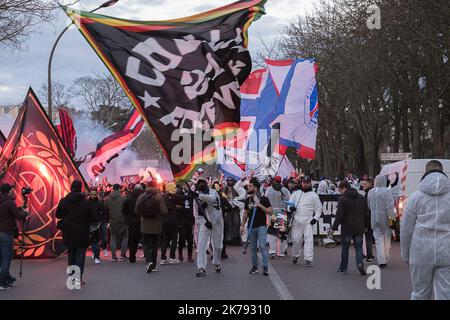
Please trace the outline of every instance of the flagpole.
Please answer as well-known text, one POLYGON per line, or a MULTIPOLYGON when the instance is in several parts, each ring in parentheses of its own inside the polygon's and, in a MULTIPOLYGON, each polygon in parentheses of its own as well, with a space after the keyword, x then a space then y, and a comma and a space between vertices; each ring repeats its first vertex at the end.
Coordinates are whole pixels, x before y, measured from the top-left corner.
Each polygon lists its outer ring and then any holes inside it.
MULTIPOLYGON (((67 25, 59 35, 54 43, 49 57, 48 68, 48 85, 47 83, 48 91, 48 113, 51 123, 52 121, 52 94, 51 96, 52 88, 52 84, 51 73, 53 56, 56 48, 60 40, 64 34, 74 23, 74 21, 73 21, 68 25, 67 25)), ((98 7, 90 11, 92 13, 102 8, 109 7, 117 3, 120 0, 110 0, 105 2, 98 7)), ((75 2, 76 3, 80 1, 75 2)))

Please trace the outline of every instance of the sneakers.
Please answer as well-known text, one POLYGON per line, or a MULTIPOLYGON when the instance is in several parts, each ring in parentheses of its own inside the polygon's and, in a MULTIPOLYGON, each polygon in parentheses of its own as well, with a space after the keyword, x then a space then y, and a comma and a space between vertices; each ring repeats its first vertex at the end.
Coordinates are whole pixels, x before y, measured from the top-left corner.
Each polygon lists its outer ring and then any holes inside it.
POLYGON ((94 261, 95 258, 95 255, 93 251, 91 257, 94 261))
POLYGON ((200 270, 196 273, 196 277, 205 277, 206 275, 206 270, 204 269, 198 269, 200 270))
POLYGON ((311 261, 306 261, 305 266, 307 267, 311 267, 311 261))
POLYGON ((161 265, 168 265, 171 263, 166 259, 161 259, 160 264, 161 265))
POLYGON ((250 274, 257 274, 258 272, 258 268, 256 267, 252 267, 252 268, 249 273, 250 274))
POLYGON ((215 271, 218 273, 222 272, 221 271, 221 266, 220 265, 216 265, 215 267, 215 271))
POLYGON ((229 258, 230 257, 226 254, 222 254, 221 257, 222 260, 225 260, 229 258))
POLYGON ((151 273, 154 268, 154 267, 153 263, 150 262, 146 264, 146 270, 147 274, 151 273))
POLYGON ((386 268, 387 266, 387 264, 379 264, 379 268, 382 269, 386 268))
POLYGON ((194 261, 191 255, 189 258, 188 256, 188 263, 194 263, 194 261))
POLYGON ((371 257, 366 257, 366 262, 370 263, 374 261, 372 260, 375 258, 371 257))
POLYGON ((337 271, 339 273, 346 273, 347 271, 341 268, 338 268, 337 271))
POLYGON ((176 259, 174 259, 170 258, 169 263, 170 264, 179 264, 182 262, 180 260, 176 259))
POLYGON ((270 254, 270 259, 273 259, 271 260, 275 259, 276 255, 277 254, 274 253, 270 254))
POLYGON ((96 259, 98 258, 94 259, 94 263, 96 264, 100 264, 100 262, 101 264, 100 259, 96 259))
POLYGON ((152 270, 151 272, 157 272, 160 270, 155 266, 152 270))
POLYGON ((108 257, 108 250, 104 249, 106 250, 103 250, 104 257, 108 257))
POLYGON ((8 284, 4 284, 6 285, 0 285, 0 290, 8 290, 12 288, 12 286, 8 284))
POLYGON ((267 270, 264 270, 263 273, 264 276, 269 276, 269 274, 267 270))
POLYGON ((293 264, 297 264, 298 262, 298 257, 294 257, 293 260, 293 264))
POLYGON ((117 257, 112 257, 112 262, 118 262, 118 261, 117 257))
POLYGON ((185 261, 184 260, 184 257, 181 255, 179 255, 179 259, 177 259, 181 262, 185 261))
POLYGON ((361 268, 358 268, 359 272, 360 272, 361 276, 366 276, 367 274, 363 267, 359 267, 361 268))
POLYGON ((125 256, 121 256, 120 259, 122 262, 127 262, 128 260, 129 259, 125 256))

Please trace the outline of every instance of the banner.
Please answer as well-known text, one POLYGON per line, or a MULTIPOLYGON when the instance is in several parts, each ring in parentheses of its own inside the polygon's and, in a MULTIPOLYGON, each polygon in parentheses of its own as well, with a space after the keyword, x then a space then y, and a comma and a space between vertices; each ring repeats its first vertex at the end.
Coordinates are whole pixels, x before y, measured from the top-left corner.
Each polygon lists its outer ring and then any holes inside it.
POLYGON ((89 177, 93 179, 105 171, 106 167, 111 161, 119 156, 121 152, 131 145, 134 140, 139 136, 143 129, 145 123, 137 111, 133 109, 123 127, 120 131, 109 136, 102 140, 97 146, 96 150, 88 155, 83 162, 86 161, 86 167, 89 177))
MULTIPOLYGON (((327 237, 327 232, 328 228, 331 228, 336 218, 337 207, 338 201, 341 195, 318 195, 322 203, 322 214, 317 224, 313 229, 313 235, 321 237, 327 237)), ((341 226, 339 226, 338 231, 334 232, 334 236, 341 236, 341 226)))
MULTIPOLYGON (((80 172, 78 171, 55 129, 46 114, 31 87, 22 106, 9 135, 0 158, 0 167, 4 169, 0 183, 8 183, 15 186, 17 206, 23 206, 23 200, 21 191, 23 187, 29 187, 33 190, 29 196, 28 207, 30 214, 25 232, 25 242, 24 254, 25 258, 45 258, 56 257, 65 251, 60 230, 56 228, 55 212, 60 200, 69 193, 71 183, 75 180, 80 180, 86 185, 80 172)), ((21 254, 16 240, 15 246, 17 255, 21 254)))
POLYGON ((72 158, 75 157, 77 146, 77 142, 76 131, 71 118, 68 112, 63 108, 59 108, 59 112, 60 124, 55 126, 65 146, 69 152, 72 158))
POLYGON ((240 86, 249 75, 252 67, 248 46, 248 37, 247 33, 249 26, 263 14, 265 0, 241 0, 226 6, 189 17, 166 21, 136 21, 120 19, 71 9, 67 7, 63 7, 67 13, 122 87, 138 111, 143 117, 155 134, 170 163, 175 179, 186 178, 196 165, 215 158, 215 150, 213 137, 230 128, 235 129, 239 127, 240 115, 240 86))

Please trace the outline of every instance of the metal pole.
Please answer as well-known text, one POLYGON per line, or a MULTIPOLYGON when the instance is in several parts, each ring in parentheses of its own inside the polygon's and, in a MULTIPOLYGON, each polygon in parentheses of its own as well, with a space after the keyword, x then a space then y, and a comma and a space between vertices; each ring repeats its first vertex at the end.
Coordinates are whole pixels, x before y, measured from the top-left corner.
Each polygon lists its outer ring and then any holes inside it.
MULTIPOLYGON (((51 122, 52 120, 52 94, 51 96, 52 88, 51 71, 54 52, 60 40, 63 35, 74 23, 73 20, 69 25, 65 27, 63 31, 60 33, 53 46, 50 55, 48 65, 48 113, 50 120, 51 122)), ((98 7, 93 10, 89 11, 92 13, 102 8, 111 6, 118 2, 118 0, 111 0, 104 3, 98 7)))
POLYGON ((61 38, 66 31, 72 26, 73 22, 72 23, 65 27, 63 31, 60 33, 53 46, 51 52, 49 59, 48 66, 48 114, 51 122, 52 120, 52 84, 51 75, 52 61, 55 49, 61 38))

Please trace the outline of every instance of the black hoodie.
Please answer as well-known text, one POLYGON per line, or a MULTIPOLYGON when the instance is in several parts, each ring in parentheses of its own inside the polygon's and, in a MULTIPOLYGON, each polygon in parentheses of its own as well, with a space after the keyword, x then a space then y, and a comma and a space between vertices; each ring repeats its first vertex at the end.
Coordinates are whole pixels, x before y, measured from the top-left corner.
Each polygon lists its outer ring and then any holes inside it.
POLYGON ((136 189, 133 192, 128 195, 125 200, 123 206, 123 214, 128 217, 128 220, 129 228, 136 228, 140 231, 140 218, 135 211, 136 204, 138 197, 145 191, 136 189))
POLYGON ((56 217, 63 220, 63 226, 62 231, 64 244, 69 248, 87 248, 89 245, 89 228, 90 224, 95 222, 98 218, 97 213, 91 201, 87 200, 84 194, 80 192, 71 192, 61 200, 56 211, 56 217))
POLYGON ((12 198, 8 194, 0 193, 0 232, 7 233, 13 235, 16 225, 16 219, 19 220, 23 219, 27 215, 20 211, 12 198))
POLYGON ((370 225, 370 220, 369 211, 366 199, 355 190, 352 188, 348 190, 339 198, 336 216, 332 229, 337 231, 339 225, 341 225, 341 235, 363 235, 365 231, 370 225))

